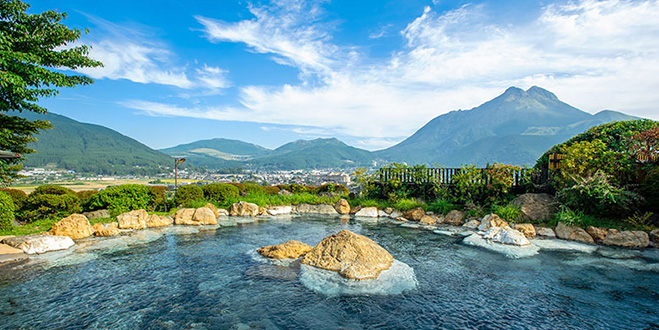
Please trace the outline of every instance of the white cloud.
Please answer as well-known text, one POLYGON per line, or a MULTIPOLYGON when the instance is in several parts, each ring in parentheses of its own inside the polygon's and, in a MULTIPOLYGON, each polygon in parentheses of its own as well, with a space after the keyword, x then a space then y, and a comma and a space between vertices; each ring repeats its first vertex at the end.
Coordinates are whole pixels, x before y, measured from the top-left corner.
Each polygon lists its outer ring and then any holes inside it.
MULTIPOLYGON (((205 26, 208 38, 214 42, 242 42, 255 52, 275 55, 278 62, 298 68, 304 75, 302 84, 276 87, 246 86, 241 88, 241 107, 172 107, 164 104, 131 102, 129 106, 157 115, 176 115, 322 128, 371 149, 393 144, 412 133, 432 118, 453 109, 473 107, 494 97, 513 84, 523 88, 535 85, 547 88, 572 105, 591 112, 608 109, 659 119, 656 109, 659 97, 655 90, 659 80, 659 0, 584 0, 544 7, 531 22, 519 23, 511 21, 504 25, 491 23, 493 13, 483 6, 466 6, 439 14, 429 6, 401 32, 402 47, 385 61, 373 64, 373 60, 365 59, 358 48, 332 44, 331 26, 318 23, 323 11, 316 5, 307 5, 302 1, 287 2, 290 7, 282 7, 282 2, 266 7, 249 7, 255 18, 234 23, 222 22, 202 17, 196 19, 205 26), (322 84, 306 84, 304 76, 311 73, 319 77, 322 84)), ((327 133, 312 130, 307 132, 320 134, 327 133)))

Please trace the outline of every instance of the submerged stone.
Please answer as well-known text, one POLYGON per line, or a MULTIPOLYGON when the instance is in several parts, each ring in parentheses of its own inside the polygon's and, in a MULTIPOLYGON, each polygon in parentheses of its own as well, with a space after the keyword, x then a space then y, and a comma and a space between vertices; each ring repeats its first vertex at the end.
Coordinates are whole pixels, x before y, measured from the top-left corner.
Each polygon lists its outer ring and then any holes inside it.
POLYGON ((490 240, 497 243, 513 245, 522 246, 530 245, 531 244, 528 240, 523 233, 509 227, 491 227, 488 231, 483 234, 483 238, 490 240))
POLYGON ((320 243, 304 256, 300 263, 319 268, 338 272, 341 276, 352 279, 364 280, 377 278, 382 271, 388 269, 393 261, 393 257, 383 248, 370 239, 364 236, 356 234, 348 230, 343 230, 338 233, 324 238, 320 243))
POLYGON ((276 245, 266 246, 260 248, 256 251, 261 255, 268 258, 281 259, 296 259, 301 257, 314 248, 307 244, 295 240, 291 240, 284 243, 276 245))
POLYGON ((540 248, 534 245, 519 246, 515 245, 503 244, 493 242, 485 239, 478 234, 474 233, 463 240, 463 244, 480 247, 492 251, 503 254, 505 256, 514 259, 528 257, 538 254, 540 248))

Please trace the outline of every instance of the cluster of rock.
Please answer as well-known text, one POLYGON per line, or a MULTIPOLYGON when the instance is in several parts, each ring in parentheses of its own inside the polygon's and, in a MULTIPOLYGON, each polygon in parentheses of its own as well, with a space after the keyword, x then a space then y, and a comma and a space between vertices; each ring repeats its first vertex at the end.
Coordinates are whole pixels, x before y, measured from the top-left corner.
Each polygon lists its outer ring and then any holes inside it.
POLYGON ((381 272, 390 268, 394 260, 390 253, 369 238, 354 233, 348 230, 343 230, 338 233, 324 238, 319 244, 313 247, 298 241, 289 241, 282 244, 262 247, 256 251, 264 257, 279 259, 296 259, 301 258, 301 263, 307 265, 326 270, 335 271, 345 278, 359 280, 376 279, 381 272))

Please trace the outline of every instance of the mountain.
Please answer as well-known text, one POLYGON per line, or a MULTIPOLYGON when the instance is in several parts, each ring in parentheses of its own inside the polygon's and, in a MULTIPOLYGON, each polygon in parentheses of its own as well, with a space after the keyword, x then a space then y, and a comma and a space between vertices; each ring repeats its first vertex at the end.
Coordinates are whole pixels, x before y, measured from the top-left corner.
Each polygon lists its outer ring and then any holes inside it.
POLYGON ((433 119, 408 138, 395 146, 376 152, 376 157, 391 161, 405 162, 410 164, 421 163, 448 166, 458 166, 471 163, 481 166, 493 162, 513 164, 533 164, 540 155, 549 148, 595 125, 618 120, 630 120, 636 118, 618 112, 607 110, 594 115, 584 112, 561 101, 552 93, 535 85, 526 91, 515 87, 510 87, 501 95, 471 110, 457 110, 439 116, 433 119))
POLYGON ((319 168, 338 168, 368 165, 372 162, 373 156, 369 151, 349 146, 339 140, 334 138, 324 139, 319 138, 314 140, 299 140, 284 145, 272 151, 270 155, 252 160, 250 164, 255 167, 259 168, 282 169, 319 168))
POLYGON ((243 166, 244 162, 259 157, 268 155, 272 150, 253 144, 241 141, 221 138, 214 138, 216 139, 202 140, 158 150, 164 153, 172 156, 185 157, 188 162, 197 166, 205 166, 209 168, 218 168, 239 167, 243 166))
POLYGON ((170 156, 150 148, 135 140, 103 126, 79 122, 64 116, 52 113, 40 114, 28 112, 14 114, 30 120, 46 120, 51 122, 53 129, 42 131, 37 137, 37 142, 31 143, 29 147, 35 149, 36 153, 26 155, 25 167, 42 167, 48 165, 55 165, 59 168, 80 172, 110 175, 121 175, 134 174, 138 175, 155 174, 162 172, 164 168, 173 166, 173 160, 170 156))

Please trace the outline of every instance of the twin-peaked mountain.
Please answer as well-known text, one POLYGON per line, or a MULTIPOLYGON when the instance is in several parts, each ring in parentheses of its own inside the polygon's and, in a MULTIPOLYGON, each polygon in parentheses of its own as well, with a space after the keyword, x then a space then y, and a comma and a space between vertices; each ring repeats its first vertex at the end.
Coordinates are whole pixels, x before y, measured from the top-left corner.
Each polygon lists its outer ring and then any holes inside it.
POLYGON ((203 140, 155 151, 136 141, 102 126, 80 123, 60 115, 29 115, 31 119, 44 119, 53 122, 53 129, 38 135, 39 141, 32 146, 37 150, 37 155, 28 155, 26 166, 39 166, 54 164, 62 168, 95 173, 94 163, 103 168, 103 173, 134 172, 139 169, 154 169, 172 162, 170 156, 186 157, 188 165, 214 169, 242 167, 254 169, 281 169, 344 168, 388 163, 394 161, 412 164, 436 164, 444 166, 458 166, 471 163, 482 166, 487 163, 532 164, 549 148, 593 126, 614 121, 636 119, 625 114, 608 110, 602 111, 594 115, 584 112, 561 101, 552 93, 537 86, 527 90, 511 87, 498 97, 470 110, 457 110, 439 116, 433 119, 408 138, 396 145, 383 150, 372 152, 349 146, 336 139, 297 140, 272 150, 247 142, 220 138, 203 140))

